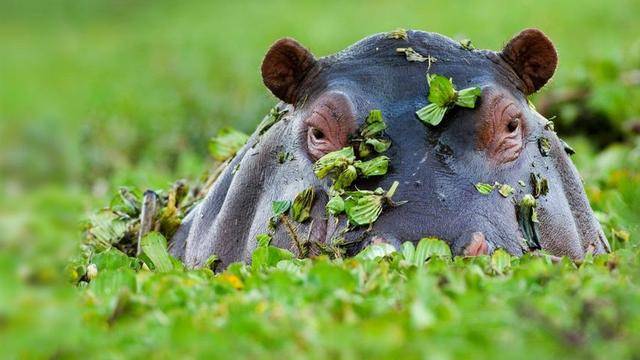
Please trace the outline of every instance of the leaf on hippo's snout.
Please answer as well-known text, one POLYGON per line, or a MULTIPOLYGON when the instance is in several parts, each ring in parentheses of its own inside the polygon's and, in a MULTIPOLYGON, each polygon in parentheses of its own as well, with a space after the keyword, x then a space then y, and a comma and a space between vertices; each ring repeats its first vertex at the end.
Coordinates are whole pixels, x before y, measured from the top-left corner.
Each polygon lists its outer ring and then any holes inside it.
POLYGON ((357 171, 356 167, 352 165, 348 165, 346 169, 340 173, 340 174, 333 184, 332 189, 337 191, 342 190, 350 186, 357 177, 357 171))
POLYGON ((516 206, 517 217, 520 229, 524 237, 528 247, 533 250, 541 248, 539 241, 539 225, 535 208, 537 204, 536 199, 530 194, 526 194, 516 206))
POLYGON ((398 28, 398 29, 388 32, 386 35, 387 38, 402 40, 407 40, 408 36, 406 30, 402 28, 398 28))
POLYGON ((355 155, 352 147, 348 146, 340 150, 334 151, 326 154, 316 161, 313 166, 313 170, 316 176, 320 179, 324 178, 330 173, 336 169, 340 170, 353 163, 355 159, 355 155))
POLYGON ((264 233, 256 235, 257 246, 266 246, 270 245, 272 238, 273 237, 269 234, 264 233))
POLYGON ((526 185, 526 184, 523 180, 519 180, 518 183, 521 187, 525 187, 526 185))
POLYGON ((475 48, 470 39, 463 39, 459 41, 460 44, 463 49, 468 50, 470 51, 475 49, 475 48))
POLYGON ((372 138, 370 139, 366 139, 365 144, 368 145, 372 146, 374 150, 378 153, 382 153, 386 151, 390 147, 391 143, 389 140, 384 140, 372 138))
POLYGON ((217 136, 210 139, 209 144, 209 150, 212 157, 218 161, 224 161, 234 156, 239 149, 245 144, 248 139, 247 135, 234 129, 228 127, 224 127, 218 132, 217 136))
POLYGON ((272 207, 273 215, 274 217, 278 217, 288 211, 291 205, 291 202, 287 200, 277 200, 272 202, 272 207))
POLYGON ((292 154, 288 152, 286 152, 280 151, 282 152, 278 152, 277 156, 278 162, 279 164, 283 164, 288 161, 294 160, 294 158, 292 154))
POLYGON ((548 184, 548 180, 544 177, 543 177, 539 174, 531 173, 530 177, 531 183, 533 190, 533 194, 534 198, 538 198, 539 197, 547 194, 549 189, 548 184))
POLYGON ((495 186, 495 184, 481 183, 475 183, 474 186, 478 192, 484 195, 488 195, 494 190, 495 186))
POLYGON ((297 194, 291 206, 291 215, 294 220, 300 223, 304 222, 306 220, 310 217, 311 208, 315 197, 315 193, 313 187, 310 187, 297 194))
POLYGON ((551 144, 549 139, 545 137, 540 137, 538 140, 538 145, 540 152, 544 157, 548 156, 551 150, 551 144))
POLYGON ((389 159, 387 156, 379 156, 367 161, 357 161, 353 164, 360 174, 365 177, 386 175, 388 169, 389 159))
POLYGON ((476 103, 477 97, 481 95, 481 89, 478 87, 472 87, 457 91, 454 87, 451 79, 437 74, 427 75, 429 86, 429 92, 428 99, 431 103, 415 112, 418 118, 427 124, 434 126, 438 125, 442 121, 447 110, 456 105, 467 108, 474 108, 476 103))
POLYGON ((508 184, 501 184, 499 187, 498 191, 500 194, 501 195, 506 198, 513 194, 515 190, 514 189, 513 187, 508 184))
POLYGON ((337 195, 332 197, 331 198, 328 202, 327 201, 326 208, 327 212, 332 215, 337 215, 343 212, 344 212, 345 206, 344 200, 343 200, 341 196, 337 195))
POLYGON ((383 189, 379 188, 373 191, 366 190, 362 190, 347 192, 344 202, 344 209, 348 219, 351 224, 356 226, 369 225, 376 221, 382 211, 383 204, 387 204, 394 205, 391 199, 395 192, 399 184, 396 180, 385 194, 383 189))

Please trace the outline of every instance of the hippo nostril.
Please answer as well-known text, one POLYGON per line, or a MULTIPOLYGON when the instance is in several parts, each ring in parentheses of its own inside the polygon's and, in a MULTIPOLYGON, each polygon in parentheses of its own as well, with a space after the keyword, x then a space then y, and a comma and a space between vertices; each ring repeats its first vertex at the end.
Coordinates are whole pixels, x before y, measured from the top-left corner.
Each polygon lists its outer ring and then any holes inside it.
POLYGON ((489 251, 489 247, 485 237, 482 232, 474 232, 471 236, 471 240, 463 252, 465 256, 472 256, 487 255, 489 251))

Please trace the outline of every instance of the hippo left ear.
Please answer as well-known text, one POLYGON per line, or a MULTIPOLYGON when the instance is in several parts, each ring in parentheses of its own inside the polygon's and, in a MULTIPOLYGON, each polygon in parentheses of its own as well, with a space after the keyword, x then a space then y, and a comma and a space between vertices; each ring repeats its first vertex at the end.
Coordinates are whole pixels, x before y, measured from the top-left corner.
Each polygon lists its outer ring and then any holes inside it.
POLYGON ((271 91, 276 97, 289 104, 294 104, 298 96, 301 84, 307 74, 317 63, 315 58, 312 53, 292 38, 283 38, 274 43, 266 54, 261 67, 263 82, 271 91))
POLYGON ((500 54, 503 59, 510 65, 524 82, 526 95, 532 94, 542 88, 554 74, 558 60, 556 51, 554 46, 547 36, 541 31, 537 29, 526 29, 509 41, 500 54))

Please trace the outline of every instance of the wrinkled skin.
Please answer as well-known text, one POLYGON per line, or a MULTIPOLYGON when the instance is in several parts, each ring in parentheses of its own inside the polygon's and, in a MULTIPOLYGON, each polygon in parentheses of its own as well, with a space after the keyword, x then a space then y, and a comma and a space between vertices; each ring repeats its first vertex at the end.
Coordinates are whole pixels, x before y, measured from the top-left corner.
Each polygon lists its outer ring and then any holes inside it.
MULTIPOLYGON (((359 189, 389 188, 393 181, 401 183, 393 199, 408 202, 400 206, 386 208, 373 226, 352 229, 344 234, 351 255, 373 241, 384 241, 396 246, 428 236, 435 236, 448 242, 455 254, 470 255, 488 254, 501 247, 515 256, 530 250, 522 241, 523 235, 517 221, 515 202, 533 191, 529 179, 532 172, 538 173, 549 180, 549 192, 537 200, 541 248, 552 254, 580 259, 588 252, 600 253, 608 251, 608 243, 588 203, 579 175, 555 132, 545 129, 546 120, 528 106, 527 96, 542 87, 554 73, 557 61, 554 45, 539 31, 528 29, 513 38, 501 52, 465 49, 456 42, 437 34, 415 31, 408 31, 408 39, 394 39, 385 34, 371 36, 335 55, 318 59, 292 39, 283 39, 274 44, 265 57, 262 68, 265 85, 281 100, 280 108, 289 110, 283 119, 261 135, 256 132, 215 183, 204 200, 185 220, 172 242, 172 252, 192 267, 200 266, 214 253, 220 260, 219 270, 236 261, 249 261, 256 244, 255 235, 267 232, 272 200, 293 199, 299 192, 312 185, 317 193, 310 220, 296 227, 301 239, 328 243, 347 225, 343 215, 338 218, 326 215, 325 205, 328 200, 329 179, 318 180, 311 169, 314 161, 324 154, 349 145, 350 135, 355 134, 371 109, 380 109, 388 126, 386 134, 393 143, 387 154, 391 159, 388 175, 356 182, 359 189), (414 112, 427 104, 428 86, 426 75, 428 71, 452 78, 457 90, 477 85, 483 89, 474 109, 454 108, 448 111, 442 123, 436 127, 423 124, 414 112), (496 181, 512 185, 517 192, 506 199, 495 191, 487 196, 480 193, 472 185, 479 182, 492 183, 496 181), (435 62, 410 62, 395 49, 410 46, 420 54, 435 58, 435 62), (546 158, 539 150, 538 139, 542 135, 550 140, 551 150, 546 158), (278 152, 289 152, 295 158, 280 165, 278 161, 278 152)), ((292 238, 282 224, 276 230, 271 244, 292 250, 292 238)))

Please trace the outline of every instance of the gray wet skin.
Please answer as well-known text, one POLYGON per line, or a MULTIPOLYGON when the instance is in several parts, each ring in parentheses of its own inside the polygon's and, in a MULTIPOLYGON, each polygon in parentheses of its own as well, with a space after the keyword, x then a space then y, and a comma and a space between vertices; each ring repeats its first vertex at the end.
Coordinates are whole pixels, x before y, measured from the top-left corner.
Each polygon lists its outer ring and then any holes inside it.
MULTIPOLYGON (((546 120, 528 106, 527 95, 539 90, 553 75, 557 62, 555 49, 547 37, 537 29, 527 29, 511 39, 502 51, 467 50, 454 41, 441 35, 419 31, 408 31, 408 39, 394 39, 385 34, 373 35, 334 55, 318 59, 293 39, 282 39, 273 45, 262 62, 263 83, 282 101, 278 106, 289 111, 281 120, 261 135, 256 132, 215 183, 202 203, 189 214, 172 240, 171 251, 191 267, 201 266, 214 253, 220 260, 219 270, 236 261, 249 261, 256 244, 256 234, 266 233, 273 200, 293 200, 297 193, 312 185, 317 192, 310 220, 297 226, 297 233, 305 240, 328 242, 346 225, 344 215, 337 219, 325 214, 330 179, 318 180, 312 170, 313 163, 322 155, 349 145, 349 140, 372 109, 380 109, 388 126, 386 134, 393 144, 386 154, 391 159, 388 175, 355 182, 359 189, 389 188, 394 180, 400 183, 393 200, 408 201, 402 206, 386 208, 372 227, 356 228, 344 234, 352 254, 372 241, 385 241, 395 246, 427 236, 435 236, 448 242, 455 254, 474 255, 487 254, 500 247, 516 256, 527 251, 517 219, 515 202, 534 190, 529 180, 532 171, 549 180, 549 192, 537 200, 541 247, 554 255, 580 259, 588 252, 600 253, 608 251, 608 243, 588 203, 579 175, 556 134, 545 128, 546 120), (453 79, 456 90, 478 85, 483 90, 474 109, 456 107, 448 111, 441 124, 435 127, 423 124, 414 113, 428 103, 427 70, 453 79), (495 191, 489 195, 480 194, 473 186, 477 182, 492 183, 497 182, 513 186, 516 192, 506 199, 495 191), (411 47, 419 53, 437 59, 431 62, 409 62, 396 48, 411 47), (539 137, 549 138, 551 148, 549 155, 543 157, 538 146, 539 137), (294 159, 281 164, 278 159, 279 152, 290 152, 294 159)), ((272 245, 292 249, 291 237, 281 224, 275 231, 272 245)))

